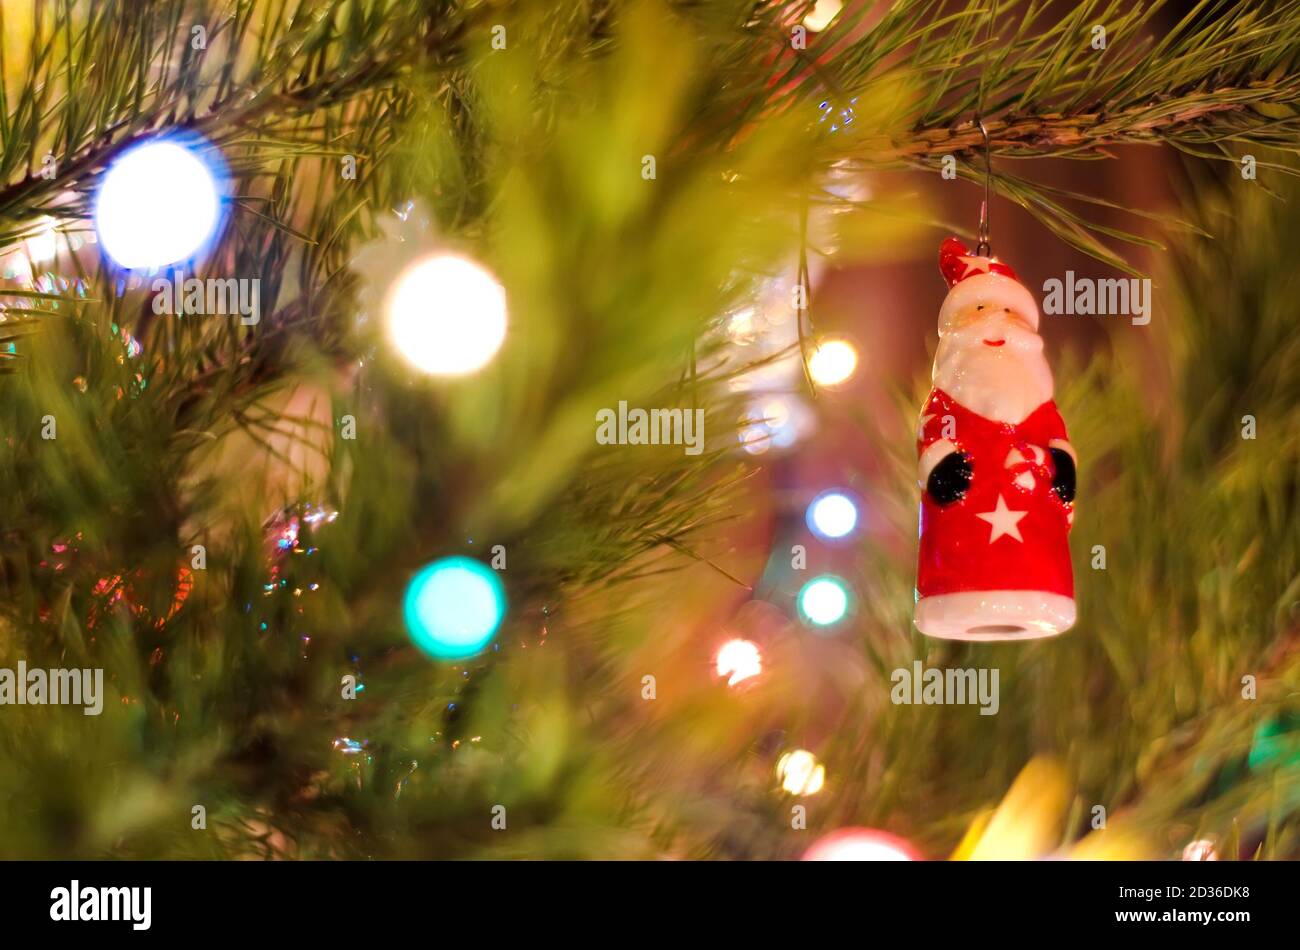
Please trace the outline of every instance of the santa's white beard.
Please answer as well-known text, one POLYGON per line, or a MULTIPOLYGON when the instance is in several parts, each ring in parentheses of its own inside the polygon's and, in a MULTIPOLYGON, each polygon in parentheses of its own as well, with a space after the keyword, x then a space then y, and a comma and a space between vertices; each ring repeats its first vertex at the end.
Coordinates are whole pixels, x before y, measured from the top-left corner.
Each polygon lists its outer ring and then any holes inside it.
POLYGON ((968 409, 987 418, 1012 424, 1019 424, 1053 395, 1053 377, 1044 355, 1041 337, 1026 329, 1000 327, 992 336, 988 328, 974 325, 943 335, 939 342, 933 372, 933 383, 968 409), (995 347, 984 345, 985 338, 1006 340, 1003 345, 995 347))

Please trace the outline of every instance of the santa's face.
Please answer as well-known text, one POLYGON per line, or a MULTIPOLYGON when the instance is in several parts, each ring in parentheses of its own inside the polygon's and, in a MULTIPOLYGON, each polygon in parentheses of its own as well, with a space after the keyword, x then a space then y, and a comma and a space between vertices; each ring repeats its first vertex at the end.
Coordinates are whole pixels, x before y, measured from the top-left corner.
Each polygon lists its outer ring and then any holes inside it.
POLYGON ((1030 323, 1012 310, 980 304, 958 314, 941 334, 933 371, 934 384, 972 411, 987 418, 1014 424, 1021 422, 1053 395, 1053 379, 1043 352, 1043 342, 1030 323))

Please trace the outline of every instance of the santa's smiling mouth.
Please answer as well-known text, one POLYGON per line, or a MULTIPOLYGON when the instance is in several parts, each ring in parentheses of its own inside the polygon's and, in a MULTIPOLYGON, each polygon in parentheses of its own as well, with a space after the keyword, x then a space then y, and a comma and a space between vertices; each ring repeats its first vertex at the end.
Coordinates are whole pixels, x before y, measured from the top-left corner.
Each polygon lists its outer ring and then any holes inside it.
POLYGON ((992 347, 1000 347, 1005 343, 1005 339, 992 340, 984 339, 982 344, 992 347))

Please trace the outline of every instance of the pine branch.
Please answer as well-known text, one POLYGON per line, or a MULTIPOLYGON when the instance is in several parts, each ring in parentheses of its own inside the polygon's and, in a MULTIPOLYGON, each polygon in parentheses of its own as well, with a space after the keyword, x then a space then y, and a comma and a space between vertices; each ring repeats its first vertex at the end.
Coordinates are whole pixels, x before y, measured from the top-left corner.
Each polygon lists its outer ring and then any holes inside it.
MULTIPOLYGON (((1275 103, 1293 103, 1300 95, 1300 82, 1290 89, 1261 84, 1257 89, 1222 88, 1201 96, 1189 96, 1151 106, 1136 106, 1114 114, 1092 112, 1075 114, 984 119, 992 152, 997 156, 1023 158, 1105 156, 1106 146, 1165 143, 1179 140, 1202 141, 1214 138, 1229 114, 1242 118, 1247 129, 1268 130, 1282 142, 1300 148, 1300 116, 1281 125, 1254 112, 1258 107, 1275 103)), ((884 164, 909 159, 933 159, 942 155, 983 152, 983 135, 972 120, 951 128, 919 129, 914 139, 871 156, 870 162, 884 164)), ((1290 171, 1300 175, 1300 168, 1290 171)))
MULTIPOLYGON (((894 88, 897 103, 881 117, 860 108, 870 126, 849 143, 835 142, 836 152, 866 167, 936 169, 944 156, 961 156, 967 169, 983 174, 983 139, 973 117, 982 114, 994 160, 1009 158, 1111 159, 1111 146, 1164 145, 1235 162, 1232 146, 1244 153, 1272 149, 1294 156, 1300 152, 1300 8, 1296 1, 1262 5, 1205 0, 1163 33, 1156 26, 1165 3, 1124 4, 1109 0, 1086 0, 1056 22, 1043 22, 1044 7, 1029 3, 998 3, 996 23, 989 4, 968 8, 941 21, 935 3, 895 3, 882 21, 859 35, 860 25, 850 18, 820 39, 827 51, 799 79, 794 97, 829 96, 839 104, 859 90, 894 88), (1107 47, 1095 49, 1090 42, 1099 26, 1107 29, 1107 47)), ((1114 266, 1132 269, 1095 235, 1141 244, 1137 233, 1112 229, 1107 234, 1084 219, 1073 219, 1048 200, 1033 181, 994 181, 998 188, 1031 211, 1066 241, 1114 266)), ((1279 171, 1296 175, 1296 163, 1277 165, 1279 171)))
MULTIPOLYGON (((210 110, 199 116, 164 123, 164 113, 170 109, 166 100, 155 106, 154 112, 122 118, 97 136, 97 140, 57 164, 57 173, 49 177, 31 173, 0 190, 0 216, 31 216, 51 210, 48 202, 75 183, 84 191, 87 176, 107 166, 116 156, 140 142, 156 136, 160 129, 196 132, 219 144, 241 131, 257 131, 256 144, 274 144, 273 131, 260 124, 266 119, 290 120, 346 103, 361 95, 385 88, 409 68, 415 54, 423 50, 411 39, 388 56, 373 59, 354 66, 341 76, 325 76, 292 84, 282 90, 264 86, 237 96, 233 90, 226 91, 210 110)), ((222 71, 222 85, 229 82, 229 69, 222 71)))

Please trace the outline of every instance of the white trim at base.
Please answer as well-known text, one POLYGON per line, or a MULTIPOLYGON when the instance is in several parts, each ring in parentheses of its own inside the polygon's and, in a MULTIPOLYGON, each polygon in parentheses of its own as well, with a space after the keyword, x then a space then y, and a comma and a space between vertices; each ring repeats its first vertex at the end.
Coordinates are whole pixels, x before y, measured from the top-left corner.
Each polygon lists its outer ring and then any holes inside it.
POLYGON ((1033 639, 1057 635, 1071 628, 1076 621, 1076 608, 1073 598, 1048 592, 1028 590, 961 591, 922 598, 916 602, 914 621, 922 633, 936 638, 971 641, 997 641, 1033 639))

